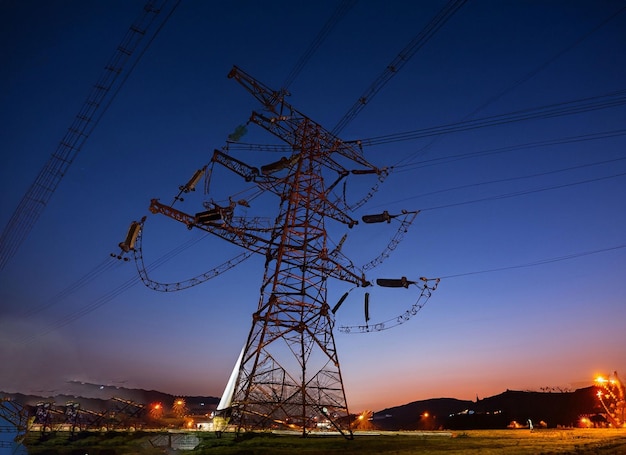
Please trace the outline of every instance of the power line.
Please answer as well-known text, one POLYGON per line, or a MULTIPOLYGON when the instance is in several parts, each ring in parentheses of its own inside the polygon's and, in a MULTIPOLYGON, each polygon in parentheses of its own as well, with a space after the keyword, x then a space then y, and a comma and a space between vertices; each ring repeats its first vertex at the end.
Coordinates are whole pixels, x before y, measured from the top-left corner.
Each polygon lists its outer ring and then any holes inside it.
POLYGON ((411 41, 395 58, 354 104, 331 131, 331 134, 338 135, 358 114, 366 105, 406 63, 410 60, 412 56, 428 42, 434 35, 464 4, 467 0, 451 0, 438 13, 411 41))
POLYGON ((28 317, 45 310, 57 304, 67 297, 85 286, 113 268, 122 264, 118 261, 108 256, 106 259, 97 265, 84 275, 74 282, 69 285, 45 302, 37 307, 25 310, 21 315, 23 317, 28 317))
MULTIPOLYGON (((35 334, 23 338, 20 342, 26 344, 41 336, 63 327, 96 310, 140 282, 140 278, 137 276, 126 281, 111 291, 103 295, 88 305, 75 312, 65 316, 52 323, 49 327, 35 334)), ((505 198, 519 196, 593 182, 624 176, 626 172, 614 175, 554 186, 499 195, 473 200, 421 209, 421 211, 434 210, 505 198)), ((527 267, 565 260, 618 249, 626 247, 626 244, 589 252, 577 253, 565 256, 540 260, 531 263, 457 274, 439 277, 442 279, 519 268, 527 267)), ((158 268, 174 256, 199 241, 201 239, 192 239, 179 247, 167 253, 158 259, 147 268, 152 270, 158 268)))
POLYGON ((531 267, 557 262, 575 259, 586 256, 614 251, 620 249, 626 248, 626 244, 623 244, 610 247, 565 255, 561 256, 543 259, 527 263, 482 270, 476 271, 466 272, 439 277, 442 279, 446 279, 455 278, 479 274, 490 273, 515 269, 531 267))
MULTIPOLYGON (((109 257, 75 282, 69 285, 45 303, 26 311, 22 316, 27 317, 45 310, 59 303, 66 297, 93 281, 119 262, 109 257)), ((312 43, 291 71, 282 88, 287 88, 292 83, 316 50, 335 25, 349 10, 355 4, 355 0, 344 0, 336 10, 312 43)), ((42 335, 64 326, 94 311, 134 285, 139 281, 139 277, 125 282, 110 292, 97 299, 89 305, 76 312, 59 319, 47 331, 36 334, 42 335)), ((201 240, 201 238, 189 241, 177 248, 167 253, 149 266, 146 270, 153 270, 169 260, 173 257, 201 240)), ((148 43, 125 76, 124 81, 126 80, 150 44, 148 43)), ((109 106, 124 83, 120 83, 107 105, 109 106)), ((179 1, 167 16, 170 17, 180 2, 179 1)), ((105 107, 98 118, 98 121, 107 109, 105 107)), ((156 37, 158 31, 151 37, 150 42, 156 37)), ((34 338, 34 337, 25 339, 25 343, 34 338)), ((96 121, 89 131, 93 131, 96 121)), ((165 21, 160 25, 159 30, 163 27, 165 21)))
POLYGON ((423 211, 435 210, 454 207, 488 201, 515 197, 552 190, 575 186, 595 182, 626 176, 626 172, 600 177, 564 184, 550 186, 529 190, 525 190, 497 195, 471 200, 456 203, 452 203, 421 209, 423 211))
MULTIPOLYGON (((522 121, 546 118, 553 118, 626 105, 626 90, 621 90, 608 94, 547 105, 477 119, 446 124, 410 131, 354 140, 348 142, 357 143, 361 146, 375 146, 388 143, 415 140, 427 137, 443 135, 522 121)), ((230 143, 229 150, 248 150, 278 152, 283 153, 291 151, 291 147, 287 145, 271 145, 246 143, 234 144, 230 143)), ((625 130, 616 130, 612 132, 594 133, 589 135, 570 138, 572 142, 595 139, 594 134, 600 137, 610 137, 623 135, 625 130)), ((539 146, 550 143, 550 141, 531 143, 527 146, 539 146)), ((396 167, 410 166, 411 162, 396 167)), ((431 161, 443 159, 434 157, 431 161)), ((527 145, 512 146, 522 148, 527 145)), ((565 142, 571 141, 566 138, 565 142)))
POLYGON ((512 177, 493 180, 469 184, 428 192, 394 201, 394 203, 401 202, 426 196, 462 189, 477 187, 490 184, 508 182, 527 179, 549 175, 580 169, 626 160, 626 156, 618 158, 590 163, 574 166, 521 176, 512 177))
MULTIPOLYGON (((140 276, 138 275, 133 278, 126 281, 114 289, 99 297, 90 304, 73 313, 64 316, 58 319, 54 322, 46 329, 35 334, 23 338, 22 342, 27 343, 32 341, 38 337, 49 333, 57 329, 61 328, 94 311, 135 285, 140 282, 140 276)), ((97 266, 74 283, 67 287, 48 302, 27 312, 26 316, 31 316, 52 306, 60 302, 65 297, 79 289, 109 269, 111 264, 120 263, 109 256, 105 261, 97 266)), ((177 255, 193 246, 208 236, 208 233, 198 238, 190 239, 158 258, 145 269, 147 270, 155 270, 177 255)))
MULTIPOLYGON (((135 277, 125 282, 112 291, 102 296, 91 304, 72 314, 58 320, 47 330, 25 339, 26 342, 34 340, 36 336, 45 334, 62 327, 97 309, 114 298, 139 282, 139 277, 135 277)), ((488 197, 475 200, 456 203, 423 209, 421 211, 433 210, 469 204, 473 203, 518 196, 544 191, 599 181, 624 176, 626 173, 620 173, 615 175, 548 187, 532 190, 523 191, 488 197)), ((622 245, 601 250, 595 250, 591 252, 575 253, 577 254, 555 258, 551 258, 533 262, 533 263, 475 272, 467 272, 463 274, 451 275, 440 278, 449 278, 458 276, 475 274, 514 268, 529 267, 559 260, 563 260, 626 247, 626 245, 622 245)), ((191 246, 200 239, 194 239, 186 243, 184 247, 180 247, 171 251, 154 262, 149 268, 156 269, 181 251, 191 246)))
POLYGON ((23 197, 6 226, 0 238, 0 271, 15 254, 15 253, 32 229, 37 220, 79 152, 112 103, 121 88, 146 50, 172 14, 180 2, 179 0, 164 18, 142 49, 138 47, 169 0, 159 0, 160 5, 154 0, 149 0, 144 7, 141 15, 129 28, 114 54, 107 64, 99 80, 93 86, 87 98, 62 139, 55 150, 23 197), (120 78, 125 66, 137 50, 138 54, 127 72, 120 78))
POLYGON ((626 89, 607 94, 533 108, 515 111, 510 113, 441 125, 432 127, 363 139, 358 140, 364 146, 372 146, 402 141, 413 140, 427 137, 459 132, 523 121, 539 119, 543 119, 576 114, 626 105, 626 89))
POLYGON ((446 164, 457 161, 490 155, 526 149, 581 142, 615 137, 625 135, 626 129, 607 131, 547 140, 502 147, 479 151, 437 157, 393 167, 395 173, 400 173, 414 170, 414 169, 427 167, 442 164, 446 164))
POLYGON ((356 4, 356 0, 343 0, 338 6, 310 45, 297 62, 288 75, 281 87, 286 91, 300 73, 324 40, 343 16, 356 4))
MULTIPOLYGON (((86 307, 87 310, 84 314, 82 309, 79 315, 78 311, 75 315, 73 315, 69 318, 65 318, 58 321, 57 320, 57 324, 61 324, 45 333, 48 333, 56 328, 60 328, 89 313, 93 311, 114 298, 120 293, 125 291, 129 287, 137 283, 131 283, 128 287, 125 287, 130 281, 123 284, 118 288, 114 290, 110 293, 102 297, 94 302, 90 306, 86 307), (110 294, 112 297, 108 298, 110 294)), ((440 208, 449 207, 457 205, 462 205, 470 203, 478 202, 491 199, 499 199, 505 197, 511 197, 526 194, 528 194, 540 191, 545 191, 553 189, 561 188, 565 186, 577 185, 580 184, 587 183, 603 179, 603 178, 599 179, 594 179, 581 182, 574 183, 566 185, 562 185, 533 190, 527 192, 511 193, 507 195, 493 196, 493 197, 472 201, 468 201, 456 204, 452 204, 447 206, 433 207, 423 210, 434 210, 440 208)), ((488 270, 473 272, 469 272, 464 274, 450 275, 442 278, 449 278, 459 276, 481 273, 486 273, 492 271, 506 270, 510 268, 529 267, 533 265, 539 265, 547 262, 538 262, 536 263, 528 264, 488 270)), ((615 247, 603 250, 593 251, 595 252, 579 253, 577 257, 587 255, 619 248, 623 248, 625 246, 621 246, 615 247)), ((571 257, 564 257, 560 258, 556 258, 545 260, 543 261, 551 262, 555 262, 555 260, 562 260, 571 259, 571 257)), ((454 159, 464 159, 468 157, 468 154, 464 154, 455 156, 454 159)), ((621 176, 625 174, 619 174, 614 176, 606 177, 604 178, 611 178, 621 176)), ((410 165, 408 164, 403 166, 403 169, 407 169, 410 165)), ((491 183, 493 182, 484 182, 479 184, 474 184, 477 185, 491 183)), ((618 130, 622 135, 624 130, 618 130)), ((497 153, 499 152, 492 151, 489 153, 497 153)), ((592 140, 590 139, 578 139, 581 140, 592 140)), ((291 83, 288 76, 289 85, 291 83)), ((442 161, 446 157, 440 158, 442 161)), ((64 291, 59 294, 62 296, 64 291)), ((568 113, 561 115, 570 115, 568 113)), ((522 146, 515 146, 520 148, 524 146, 522 146)), ((528 178, 526 177, 517 177, 520 178, 528 178)), ((545 144, 549 143, 545 140, 545 144)), ((513 149, 509 147, 507 150, 513 149)), ((84 285, 77 286, 77 288, 84 285)), ((605 137, 611 137, 609 136, 602 136, 605 137)), ((499 150, 505 150, 503 149, 496 149, 499 150)), ((72 285, 68 288, 71 289, 72 285)), ((433 159, 428 161, 434 161, 433 159)), ((510 120, 513 121, 518 121, 516 120, 510 120)), ((493 126, 489 124, 488 126, 493 126)), ((527 118, 522 119, 526 120, 527 118)))
POLYGON ((21 344, 28 344, 34 341, 39 337, 45 335, 65 326, 78 319, 94 311, 110 301, 136 284, 140 282, 140 278, 137 276, 134 277, 126 281, 111 291, 105 294, 94 301, 75 312, 58 319, 46 328, 41 330, 36 333, 28 335, 17 341, 21 344))
MULTIPOLYGON (((583 42, 602 28, 620 14, 626 11, 626 7, 622 7, 603 21, 581 36, 572 43, 557 53, 549 59, 532 70, 503 90, 490 98, 464 117, 462 120, 467 120, 511 91, 529 80, 548 67, 552 63, 571 50, 583 42)), ((422 153, 434 144, 440 138, 441 137, 437 135, 431 142, 415 152, 415 153, 399 161, 399 163, 410 159, 410 158, 422 153)))

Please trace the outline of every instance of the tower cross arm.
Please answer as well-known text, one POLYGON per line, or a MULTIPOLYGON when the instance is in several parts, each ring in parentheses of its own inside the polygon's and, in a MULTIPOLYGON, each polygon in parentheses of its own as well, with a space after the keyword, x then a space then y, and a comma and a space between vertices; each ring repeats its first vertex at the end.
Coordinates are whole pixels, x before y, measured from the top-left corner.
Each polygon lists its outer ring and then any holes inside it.
MULTIPOLYGON (((269 115, 253 113, 250 120, 291 145, 295 151, 304 147, 303 138, 314 136, 322 156, 328 157, 334 153, 340 154, 346 158, 361 165, 370 170, 380 171, 365 159, 359 147, 360 143, 350 142, 345 142, 313 120, 301 113, 290 104, 285 101, 286 92, 273 90, 246 73, 235 65, 227 77, 234 79, 250 92, 264 107, 268 111, 269 115)), ((326 165, 338 171, 331 161, 323 160, 326 165)))
POLYGON ((255 180, 259 175, 260 173, 258 168, 250 166, 243 162, 230 156, 223 152, 216 149, 214 153, 211 161, 220 164, 230 170, 243 177, 248 182, 255 180))
POLYGON ((322 216, 328 217, 334 220, 344 224, 351 228, 358 224, 358 220, 351 218, 346 212, 329 200, 327 198, 326 194, 322 194, 324 195, 320 195, 320 203, 314 210, 322 216))
POLYGON ((371 282, 367 280, 364 274, 359 274, 356 268, 352 265, 340 264, 336 262, 332 261, 330 262, 336 266, 330 270, 326 270, 328 276, 346 282, 352 283, 358 286, 362 287, 366 287, 371 286, 371 282))
POLYGON ((314 137, 316 142, 315 146, 319 149, 321 161, 328 167, 342 173, 346 169, 330 158, 334 154, 338 154, 364 167, 368 171, 376 173, 384 172, 366 160, 361 151, 359 142, 345 142, 325 129, 320 125, 296 110, 286 102, 281 101, 282 114, 274 117, 256 112, 252 113, 250 121, 260 126, 287 143, 295 150, 306 147, 302 137, 314 137))
POLYGON ((320 253, 320 257, 323 261, 321 268, 324 276, 331 277, 336 279, 354 284, 361 287, 367 287, 371 285, 370 281, 367 280, 364 273, 359 269, 345 256, 341 253, 337 251, 328 254, 326 250, 322 250, 320 253))
POLYGON ((221 151, 216 149, 212 158, 212 162, 220 164, 233 172, 243 177, 246 182, 254 182, 261 188, 276 191, 277 184, 280 180, 272 175, 268 175, 259 171, 259 168, 251 166, 242 161, 235 158, 221 151))
POLYGON ((197 216, 191 215, 159 202, 158 199, 152 199, 149 209, 151 213, 165 215, 186 225, 190 230, 194 227, 198 228, 246 249, 256 253, 264 253, 269 244, 269 240, 251 232, 263 232, 267 230, 256 228, 252 229, 248 228, 243 220, 239 220, 241 225, 236 225, 231 223, 205 222, 200 222, 197 216))
POLYGON ((234 79, 249 91, 256 99, 262 103, 264 107, 270 111, 275 111, 275 107, 282 101, 287 92, 283 91, 274 91, 245 72, 236 66, 233 66, 227 77, 234 79))

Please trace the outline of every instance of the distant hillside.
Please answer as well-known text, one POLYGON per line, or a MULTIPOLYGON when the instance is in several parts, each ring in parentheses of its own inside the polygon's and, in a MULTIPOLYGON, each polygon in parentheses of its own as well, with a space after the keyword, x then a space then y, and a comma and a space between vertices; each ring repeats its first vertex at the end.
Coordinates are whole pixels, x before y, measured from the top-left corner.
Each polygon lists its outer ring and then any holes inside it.
POLYGON ((472 401, 453 399, 454 398, 438 398, 412 402, 404 405, 385 409, 374 413, 372 421, 375 426, 382 430, 399 430, 434 429, 439 426, 434 424, 443 417, 471 408, 474 404, 472 401))
MULTIPOLYGON (((42 395, 0 392, 0 396, 9 398, 26 407, 34 407, 40 402, 49 402, 54 403, 55 407, 62 408, 70 401, 79 403, 81 408, 96 412, 114 409, 120 405, 113 402, 113 398, 117 398, 145 406, 155 403, 161 403, 167 410, 171 407, 175 398, 182 397, 152 390, 134 389, 115 386, 102 385, 72 381, 67 384, 62 393, 54 394, 41 392, 42 395)), ((192 396, 188 397, 184 396, 187 408, 191 411, 198 411, 211 412, 219 402, 219 398, 213 397, 192 396)))
MULTIPOLYGON (((500 421, 505 421, 508 425, 512 420, 525 425, 529 418, 536 425, 544 421, 549 427, 564 426, 575 426, 581 415, 593 415, 602 411, 596 396, 597 388, 592 386, 571 392, 529 392, 508 390, 504 393, 477 401, 474 406, 475 414, 487 416, 501 416, 500 421)), ((462 423, 463 419, 468 417, 459 416, 451 421, 451 425, 462 423)))
MULTIPOLYGON (((476 402, 451 398, 438 398, 412 402, 404 405, 388 408, 374 413, 371 420, 373 426, 382 430, 412 430, 506 428, 512 421, 525 426, 530 418, 537 428, 544 423, 549 427, 564 426, 575 426, 581 416, 587 416, 601 423, 601 409, 596 397, 597 388, 592 386, 571 392, 529 392, 508 390, 498 395, 478 400, 476 402)), ((176 396, 153 390, 134 389, 77 382, 70 382, 62 393, 50 396, 42 396, 0 392, 0 396, 11 398, 32 411, 36 407, 38 402, 52 402, 57 410, 63 411, 63 407, 70 401, 79 403, 81 409, 98 413, 118 409, 124 404, 114 398, 128 401, 145 406, 155 403, 161 403, 165 413, 170 411, 176 396)), ((188 396, 184 398, 189 413, 199 415, 207 414, 213 411, 219 402, 218 397, 188 396)))
POLYGON ((555 393, 551 392, 529 392, 508 390, 498 395, 473 402, 446 398, 423 400, 387 409, 374 413, 372 422, 378 428, 384 430, 414 430, 418 429, 429 430, 442 428, 455 429, 505 428, 513 421, 525 426, 529 419, 538 427, 542 421, 549 427, 564 426, 575 426, 581 416, 594 416, 602 411, 596 397, 597 388, 589 387, 570 392, 555 393))

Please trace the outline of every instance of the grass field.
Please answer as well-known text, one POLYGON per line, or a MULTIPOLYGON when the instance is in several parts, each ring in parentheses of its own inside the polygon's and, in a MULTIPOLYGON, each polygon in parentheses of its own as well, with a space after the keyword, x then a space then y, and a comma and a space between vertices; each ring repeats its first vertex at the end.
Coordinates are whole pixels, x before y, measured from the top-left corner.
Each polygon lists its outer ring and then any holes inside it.
POLYGON ((152 455, 167 453, 174 454, 267 455, 286 455, 291 454, 330 455, 383 454, 394 455, 429 454, 488 454, 521 455, 531 454, 626 455, 626 429, 545 429, 536 431, 522 430, 478 430, 451 432, 406 432, 356 433, 352 441, 336 435, 302 437, 295 435, 279 435, 268 433, 247 434, 236 442, 234 434, 225 434, 219 439, 211 433, 194 433, 191 437, 197 437, 201 443, 193 450, 173 450, 168 448, 167 440, 173 436, 164 433, 86 433, 70 442, 68 436, 60 433, 42 440, 37 434, 30 434, 25 442, 30 455, 118 455, 125 454, 152 455))

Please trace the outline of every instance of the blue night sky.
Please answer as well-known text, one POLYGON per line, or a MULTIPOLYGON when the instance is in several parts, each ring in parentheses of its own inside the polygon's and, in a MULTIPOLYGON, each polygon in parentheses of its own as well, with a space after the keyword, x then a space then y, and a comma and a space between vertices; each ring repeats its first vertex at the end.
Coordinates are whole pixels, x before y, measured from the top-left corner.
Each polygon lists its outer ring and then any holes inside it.
MULTIPOLYGON (((590 385, 595 374, 626 371, 626 106, 626 12, 622 1, 597 0, 523 1, 469 0, 430 38, 340 133, 342 140, 363 139, 363 155, 376 166, 393 168, 375 195, 352 215, 421 210, 396 250, 368 278, 442 278, 438 288, 423 309, 398 327, 369 333, 342 333, 338 327, 364 324, 364 288, 354 289, 337 314, 335 335, 350 411, 373 410, 433 397, 482 398, 510 389, 535 390, 549 386, 576 388, 590 385)), ((336 1, 213 2, 182 0, 136 67, 74 161, 24 243, 0 273, 0 391, 63 391, 70 380, 155 389, 174 394, 220 396, 250 327, 259 296, 265 258, 254 257, 212 280, 180 292, 157 292, 141 284, 134 262, 112 259, 131 222, 147 215, 142 254, 154 280, 178 283, 206 271, 243 251, 235 246, 147 210, 152 197, 169 204, 195 171, 209 162, 214 151, 261 106, 240 84, 226 77, 234 64, 271 88, 279 89, 341 3, 336 1)), ((21 199, 55 149, 132 22, 141 12, 144 1, 4 1, 0 3, 0 122, 1 134, 0 223, 3 229, 21 199)), ((407 45, 447 3, 442 1, 405 2, 357 1, 334 25, 290 85, 288 102, 330 131, 407 45)), ((397 231, 396 223, 360 224, 350 230, 329 220, 326 227, 334 244, 348 234, 342 250, 358 267, 379 256, 397 231)), ((393 320, 413 305, 417 289, 388 289, 370 288, 370 323, 393 320)), ((237 194, 248 186, 234 174, 216 166, 208 195, 201 183, 179 208, 190 213, 202 210, 202 201, 237 194)), ((278 160, 284 153, 233 149, 231 155, 255 167, 278 160)), ((246 214, 274 219, 278 208, 277 198, 260 197, 246 214)), ((240 142, 277 145, 277 139, 252 123, 240 142)), ((366 176, 350 180, 348 199, 357 201, 377 182, 366 176)), ((350 286, 332 281, 327 286, 331 308, 350 286)))

